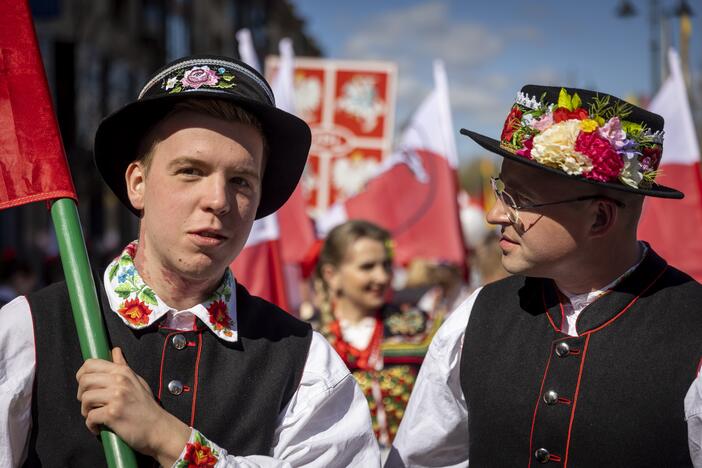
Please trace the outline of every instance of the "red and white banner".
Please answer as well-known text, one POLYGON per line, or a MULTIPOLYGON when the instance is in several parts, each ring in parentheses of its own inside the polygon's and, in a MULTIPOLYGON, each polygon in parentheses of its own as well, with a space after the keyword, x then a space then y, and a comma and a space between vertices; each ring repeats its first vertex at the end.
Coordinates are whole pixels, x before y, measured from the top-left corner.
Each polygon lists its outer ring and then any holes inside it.
MULTIPOLYGON (((266 217, 255 221, 251 232, 244 248, 231 265, 232 270, 236 280, 246 287, 252 294, 263 298, 289 311, 286 285, 283 272, 278 216, 277 212, 266 217)), ((249 30, 242 30, 237 33, 240 57, 250 65, 257 68, 258 63, 249 30)), ((292 61, 292 46, 286 52, 286 60, 292 61)))
POLYGON ((318 229, 325 233, 334 226, 348 219, 364 219, 378 224, 389 230, 396 243, 396 262, 405 265, 415 258, 448 261, 462 266, 465 259, 465 251, 461 234, 457 197, 457 179, 456 175, 457 155, 449 103, 448 85, 443 64, 437 60, 434 65, 435 88, 418 108, 402 136, 399 148, 384 164, 359 194, 333 206, 326 214, 318 219, 318 229))
MULTIPOLYGON (((392 146, 396 85, 396 68, 394 64, 383 62, 367 62, 305 58, 296 58, 295 63, 294 81, 296 114, 310 125, 312 132, 312 147, 303 179, 303 191, 310 214, 316 218, 334 203, 358 193, 370 176, 390 153, 392 146)), ((266 59, 266 74, 269 80, 274 80, 281 66, 279 57, 271 57, 266 59)))
POLYGON ((665 120, 665 138, 658 182, 682 191, 686 197, 681 200, 673 200, 657 198, 646 198, 642 216, 638 231, 638 237, 649 242, 654 249, 672 265, 688 273, 698 281, 702 281, 702 203, 702 179, 700 175, 700 151, 678 55, 672 48, 668 54, 670 74, 649 106, 650 110, 661 115, 665 120))

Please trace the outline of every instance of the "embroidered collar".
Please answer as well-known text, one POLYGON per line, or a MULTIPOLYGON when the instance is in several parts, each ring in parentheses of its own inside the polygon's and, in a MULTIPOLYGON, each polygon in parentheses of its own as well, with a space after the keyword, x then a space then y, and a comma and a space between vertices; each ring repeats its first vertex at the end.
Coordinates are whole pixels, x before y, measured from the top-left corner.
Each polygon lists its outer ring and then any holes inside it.
MULTIPOLYGON (((142 329, 150 326, 170 312, 177 311, 165 303, 156 294, 143 280, 135 268, 133 259, 138 246, 137 241, 133 241, 108 266, 104 275, 105 289, 111 308, 128 327, 135 329, 142 329)), ((205 302, 196 305, 187 310, 208 326, 213 333, 223 340, 231 342, 237 341, 236 296, 233 292, 236 287, 231 271, 227 269, 221 284, 205 302)))

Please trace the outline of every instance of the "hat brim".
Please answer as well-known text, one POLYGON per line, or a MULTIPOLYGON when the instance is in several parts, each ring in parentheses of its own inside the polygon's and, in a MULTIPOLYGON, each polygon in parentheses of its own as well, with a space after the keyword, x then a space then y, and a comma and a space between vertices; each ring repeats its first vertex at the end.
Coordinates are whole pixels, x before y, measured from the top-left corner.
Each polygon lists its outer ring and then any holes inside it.
POLYGON ((519 163, 570 179, 625 192, 634 193, 647 196, 663 198, 680 199, 684 198, 684 194, 681 192, 672 188, 656 184, 649 188, 635 188, 624 184, 616 183, 602 182, 580 176, 570 175, 560 170, 543 165, 531 159, 511 153, 511 152, 501 147, 500 142, 497 140, 466 129, 461 129, 460 133, 470 138, 482 147, 489 151, 519 163))
POLYGON ((139 212, 133 208, 127 194, 125 176, 128 165, 135 160, 139 144, 144 136, 158 121, 164 117, 176 102, 197 97, 229 101, 256 116, 261 123, 268 149, 267 159, 262 180, 261 198, 256 215, 256 220, 274 212, 282 206, 294 191, 303 172, 311 143, 311 133, 308 125, 296 116, 274 107, 230 93, 193 90, 170 95, 147 97, 129 104, 108 116, 101 122, 96 133, 94 148, 95 163, 104 180, 122 203, 138 216, 139 212))

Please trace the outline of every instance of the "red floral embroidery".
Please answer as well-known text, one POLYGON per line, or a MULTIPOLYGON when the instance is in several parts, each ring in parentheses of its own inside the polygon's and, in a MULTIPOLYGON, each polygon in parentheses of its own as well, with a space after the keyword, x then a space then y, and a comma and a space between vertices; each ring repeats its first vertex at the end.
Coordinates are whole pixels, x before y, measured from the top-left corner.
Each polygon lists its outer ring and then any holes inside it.
POLYGON ((523 112, 516 106, 514 106, 507 117, 505 122, 501 136, 501 140, 505 142, 511 142, 513 134, 517 129, 521 120, 523 112))
POLYGON ((581 107, 571 111, 565 108, 561 107, 556 109, 553 113, 553 119, 555 123, 557 123, 568 120, 584 120, 590 118, 587 110, 581 107))
POLYGON ((149 321, 149 316, 153 311, 144 303, 135 297, 134 299, 128 300, 124 302, 118 312, 123 317, 130 323, 134 325, 147 325, 149 321))
POLYGON ((202 444, 199 442, 194 442, 186 444, 186 452, 184 458, 184 460, 188 462, 188 468, 209 467, 215 466, 218 460, 214 455, 210 447, 202 444))
POLYGON ((126 253, 132 258, 134 258, 136 254, 137 250, 137 245, 139 245, 135 242, 131 242, 133 243, 128 244, 125 249, 126 253))
POLYGON ((215 330, 227 329, 231 328, 231 319, 229 315, 227 306, 222 300, 218 300, 212 302, 208 309, 207 309, 210 315, 210 321, 214 326, 215 330))

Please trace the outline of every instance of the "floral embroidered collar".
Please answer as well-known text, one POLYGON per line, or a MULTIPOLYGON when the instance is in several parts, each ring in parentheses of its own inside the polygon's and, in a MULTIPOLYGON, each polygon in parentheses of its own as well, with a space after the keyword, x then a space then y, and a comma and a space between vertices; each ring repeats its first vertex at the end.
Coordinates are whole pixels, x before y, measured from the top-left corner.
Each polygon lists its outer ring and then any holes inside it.
MULTIPOLYGON (((105 288, 111 308, 128 327, 135 329, 142 329, 150 326, 174 309, 162 301, 156 294, 143 280, 135 268, 133 259, 139 244, 135 241, 126 246, 122 253, 109 264, 104 275, 105 288)), ((226 341, 234 342, 238 339, 236 316, 236 295, 232 294, 235 284, 231 271, 227 269, 221 284, 206 301, 187 310, 205 323, 215 335, 226 341)))

